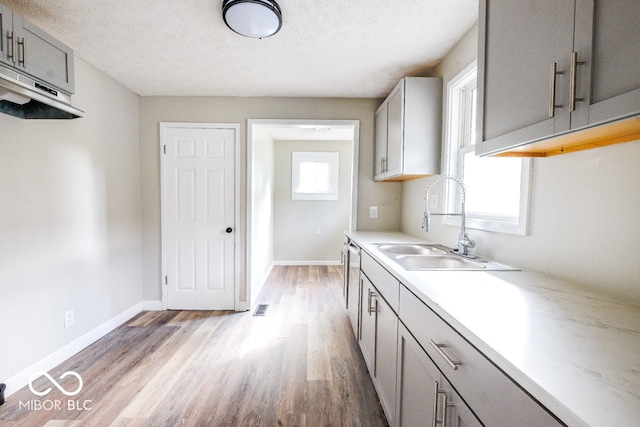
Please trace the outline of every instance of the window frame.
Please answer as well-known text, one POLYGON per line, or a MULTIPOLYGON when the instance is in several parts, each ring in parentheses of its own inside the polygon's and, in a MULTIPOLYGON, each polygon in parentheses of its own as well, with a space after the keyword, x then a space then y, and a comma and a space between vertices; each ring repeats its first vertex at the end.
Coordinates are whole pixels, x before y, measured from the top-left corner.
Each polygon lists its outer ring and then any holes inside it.
POLYGON ((339 152, 313 152, 291 151, 291 196, 292 200, 323 200, 321 201, 339 200, 339 152), (329 165, 329 182, 330 188, 328 192, 301 192, 296 190, 300 175, 300 164, 304 162, 324 163, 329 165))
MULTIPOLYGON (((474 146, 460 147, 461 135, 464 131, 470 104, 463 103, 460 93, 463 88, 468 90, 472 81, 477 81, 477 60, 475 60, 466 67, 448 82, 446 91, 445 132, 443 143, 443 173, 461 178, 463 165, 459 157, 463 156, 467 152, 474 150, 474 146), (465 110, 466 114, 463 121, 459 120, 465 110)), ((533 162, 531 158, 521 158, 519 213, 517 221, 511 221, 495 217, 479 217, 467 212, 466 221, 466 227, 472 229, 527 236, 528 229, 530 190, 533 162)), ((449 212, 456 212, 459 208, 459 190, 450 181, 446 181, 443 190, 446 209, 458 209, 449 212)), ((460 226, 460 216, 444 216, 442 221, 444 225, 460 226)))

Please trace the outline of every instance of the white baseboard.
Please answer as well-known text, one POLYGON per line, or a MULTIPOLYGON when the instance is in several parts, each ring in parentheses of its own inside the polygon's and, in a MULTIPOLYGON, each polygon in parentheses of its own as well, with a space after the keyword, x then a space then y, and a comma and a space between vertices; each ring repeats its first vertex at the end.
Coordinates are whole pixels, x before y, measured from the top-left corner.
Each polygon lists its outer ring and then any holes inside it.
POLYGON ((326 265, 342 265, 340 260, 333 261, 313 260, 308 261, 274 261, 273 265, 284 266, 288 265, 293 266, 306 266, 315 265, 319 266, 326 265))
POLYGON ((109 320, 83 335, 77 338, 70 343, 6 380, 6 386, 5 397, 9 396, 27 385, 32 374, 37 371, 47 372, 115 329, 142 311, 144 305, 142 302, 133 306, 109 320))
POLYGON ((162 301, 158 300, 146 300, 142 302, 143 310, 146 311, 163 311, 162 305, 162 301))

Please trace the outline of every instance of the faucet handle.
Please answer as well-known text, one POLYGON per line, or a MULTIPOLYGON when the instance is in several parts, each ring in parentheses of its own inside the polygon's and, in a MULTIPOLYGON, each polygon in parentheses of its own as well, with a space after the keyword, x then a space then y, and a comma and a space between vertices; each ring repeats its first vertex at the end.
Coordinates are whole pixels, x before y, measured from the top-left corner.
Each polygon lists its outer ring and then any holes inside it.
POLYGON ((422 224, 422 228, 425 232, 429 232, 430 228, 430 216, 428 212, 425 212, 423 218, 422 224))
POLYGON ((460 239, 459 243, 467 248, 475 248, 476 244, 476 243, 474 240, 470 239, 467 233, 464 233, 461 240, 460 239))

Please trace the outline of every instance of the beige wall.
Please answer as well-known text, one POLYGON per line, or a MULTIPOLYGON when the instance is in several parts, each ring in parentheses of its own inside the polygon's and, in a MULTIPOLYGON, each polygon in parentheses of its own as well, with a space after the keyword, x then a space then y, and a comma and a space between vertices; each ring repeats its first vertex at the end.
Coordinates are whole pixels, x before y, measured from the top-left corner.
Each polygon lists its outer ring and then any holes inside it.
POLYGON ((252 183, 251 206, 253 213, 251 217, 251 244, 247 251, 251 254, 248 258, 251 290, 250 294, 252 307, 271 270, 274 259, 274 194, 275 190, 274 177, 274 142, 268 130, 264 128, 256 127, 252 135, 253 143, 251 174, 252 183))
MULTIPOLYGON (((160 175, 159 122, 197 122, 240 123, 241 157, 240 161, 241 223, 237 227, 243 243, 246 238, 246 158, 247 154, 246 137, 247 119, 303 119, 326 120, 360 120, 360 139, 358 199, 358 228, 362 230, 398 230, 400 226, 400 187, 399 183, 381 184, 372 182, 373 148, 373 115, 381 100, 373 99, 286 98, 177 97, 143 97, 140 101, 140 127, 143 260, 142 264, 143 284, 143 296, 145 300, 161 300, 160 175), (368 219, 368 206, 380 206, 379 219, 368 219)), ((243 258, 240 266, 244 275, 237 280, 241 288, 241 299, 244 299, 245 272, 246 266, 243 258)), ((243 254, 247 247, 242 247, 243 254)))
POLYGON ((0 329, 0 380, 5 380, 135 305, 141 303, 141 257, 138 122, 138 97, 78 58, 75 69, 77 94, 73 97, 74 105, 86 111, 86 117, 74 120, 23 120, 0 114, 0 201, 0 313, 3 323, 0 329), (75 326, 64 329, 64 312, 74 310, 75 326))
POLYGON ((349 229, 351 202, 351 171, 353 146, 351 141, 275 141, 275 148, 274 237, 274 258, 276 262, 300 262, 309 261, 340 262, 344 231, 349 229), (293 151, 330 151, 339 153, 339 200, 320 201, 316 200, 292 200, 291 191, 292 174, 291 161, 293 151), (320 234, 316 234, 316 228, 320 228, 320 234))
MULTIPOLYGON (((531 191, 529 233, 526 237, 472 230, 468 232, 477 242, 477 253, 521 267, 571 281, 586 287, 640 304, 640 272, 638 261, 640 242, 640 169, 637 164, 640 157, 640 141, 563 155, 534 161, 531 191)), ((402 229, 407 233, 455 247, 458 228, 442 225, 439 219, 432 219, 433 231, 425 234, 419 227, 424 208, 423 197, 428 180, 417 180, 404 183, 402 208, 403 212, 402 229)), ((473 27, 458 45, 434 71, 433 75, 443 77, 444 84, 476 58, 477 27, 473 27)))

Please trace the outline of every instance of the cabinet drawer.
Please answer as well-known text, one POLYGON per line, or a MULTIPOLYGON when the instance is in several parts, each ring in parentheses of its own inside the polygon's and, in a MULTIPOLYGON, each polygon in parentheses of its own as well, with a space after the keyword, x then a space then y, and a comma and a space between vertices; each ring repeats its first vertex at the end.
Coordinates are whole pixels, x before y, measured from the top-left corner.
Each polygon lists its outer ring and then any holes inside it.
POLYGON ((400 288, 400 319, 449 381, 477 414, 482 423, 488 426, 528 426, 535 427, 565 425, 560 422, 459 334, 446 323, 418 298, 403 286, 400 288))
POLYGON ((393 276, 368 254, 366 252, 362 252, 361 261, 361 269, 375 286, 380 294, 386 301, 395 313, 398 313, 399 294, 400 282, 393 276))

